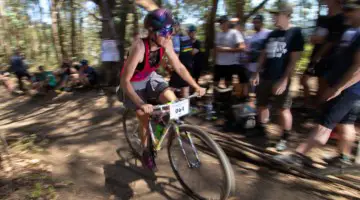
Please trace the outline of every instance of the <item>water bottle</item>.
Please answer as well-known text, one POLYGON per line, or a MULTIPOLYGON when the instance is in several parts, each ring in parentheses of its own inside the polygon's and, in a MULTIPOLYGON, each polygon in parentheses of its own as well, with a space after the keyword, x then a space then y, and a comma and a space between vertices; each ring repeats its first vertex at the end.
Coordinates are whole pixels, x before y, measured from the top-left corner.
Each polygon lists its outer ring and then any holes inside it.
POLYGON ((160 140, 162 136, 164 128, 164 127, 161 123, 157 123, 159 124, 156 124, 154 134, 157 140, 160 140))
POLYGON ((213 108, 212 102, 210 102, 205 105, 206 115, 206 120, 212 120, 213 108))

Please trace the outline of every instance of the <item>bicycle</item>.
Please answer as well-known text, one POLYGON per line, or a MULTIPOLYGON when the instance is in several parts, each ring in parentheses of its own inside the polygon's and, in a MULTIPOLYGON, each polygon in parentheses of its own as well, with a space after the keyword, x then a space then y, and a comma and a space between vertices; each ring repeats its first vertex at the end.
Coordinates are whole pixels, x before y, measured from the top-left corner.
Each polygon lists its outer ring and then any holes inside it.
MULTIPOLYGON (((167 104, 154 106, 154 110, 149 122, 149 133, 148 146, 153 156, 154 162, 158 151, 162 150, 162 145, 167 138, 168 140, 167 149, 171 167, 176 177, 187 193, 192 197, 198 199, 226 199, 235 192, 235 182, 233 169, 225 153, 220 147, 208 134, 196 127, 184 124, 179 118, 189 114, 190 99, 198 96, 195 94, 189 97, 167 104), (153 132, 153 124, 157 125, 162 122, 165 126, 158 136, 153 132), (219 169, 221 173, 214 172, 219 169), (196 177, 197 174, 201 177, 196 177)), ((137 120, 130 120, 130 114, 135 111, 127 110, 124 115, 123 124, 125 135, 128 143, 134 155, 139 159, 141 154, 141 144, 138 133, 139 129, 139 124, 137 120)))

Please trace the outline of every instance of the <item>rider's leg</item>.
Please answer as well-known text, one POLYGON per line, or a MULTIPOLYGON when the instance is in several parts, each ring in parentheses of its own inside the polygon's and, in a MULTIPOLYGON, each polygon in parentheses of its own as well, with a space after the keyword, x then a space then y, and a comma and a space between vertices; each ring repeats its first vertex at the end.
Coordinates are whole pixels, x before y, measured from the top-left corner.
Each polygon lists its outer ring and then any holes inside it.
POLYGON ((139 136, 141 140, 141 144, 143 147, 147 147, 147 134, 149 130, 149 125, 148 127, 149 121, 149 114, 146 114, 141 110, 140 109, 136 111, 136 113, 137 117, 140 123, 140 125, 139 136))
POLYGON ((161 93, 159 97, 159 101, 164 104, 170 102, 175 101, 177 98, 175 94, 172 90, 168 88, 169 89, 166 89, 161 93))

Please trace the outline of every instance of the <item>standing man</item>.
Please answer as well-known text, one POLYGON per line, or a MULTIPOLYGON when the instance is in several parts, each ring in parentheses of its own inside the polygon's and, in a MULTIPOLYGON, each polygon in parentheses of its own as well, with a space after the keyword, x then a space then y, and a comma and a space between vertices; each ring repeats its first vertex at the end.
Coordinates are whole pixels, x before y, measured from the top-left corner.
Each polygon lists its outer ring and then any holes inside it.
POLYGON ((244 51, 246 47, 245 44, 244 39, 240 33, 236 30, 230 28, 230 24, 229 20, 227 16, 223 16, 217 21, 220 23, 220 27, 221 31, 216 34, 216 39, 215 43, 216 47, 215 51, 216 53, 216 63, 214 73, 214 84, 217 88, 221 79, 224 78, 225 80, 225 86, 228 87, 232 84, 232 78, 233 74, 237 74, 239 70, 240 61, 239 60, 239 52, 244 51))
POLYGON ((11 69, 15 74, 18 80, 19 89, 23 91, 25 90, 23 86, 22 78, 25 77, 27 77, 29 81, 31 81, 31 77, 27 70, 26 66, 23 60, 23 58, 18 50, 16 50, 14 54, 11 58, 11 62, 10 63, 11 69))
MULTIPOLYGON (((187 68, 187 69, 192 75, 193 57, 193 53, 194 55, 193 48, 192 39, 187 35, 181 33, 181 29, 177 28, 178 33, 177 38, 178 36, 180 44, 179 55, 179 59, 183 65, 187 68)), ((173 70, 169 83, 170 87, 176 89, 180 89, 181 91, 181 97, 185 97, 189 96, 189 84, 180 77, 180 75, 174 71, 173 70)), ((174 44, 174 49, 177 48, 174 44)))
POLYGON ((324 76, 327 82, 330 87, 326 88, 321 97, 324 102, 322 110, 322 114, 319 118, 318 124, 313 130, 307 141, 298 146, 295 154, 276 156, 277 160, 281 161, 288 164, 294 164, 300 167, 304 162, 305 156, 312 148, 326 144, 333 129, 336 127, 341 137, 339 144, 340 156, 332 160, 332 164, 336 166, 343 166, 347 164, 351 164, 350 160, 352 146, 356 138, 356 132, 354 124, 359 113, 360 109, 360 0, 350 0, 345 3, 343 7, 347 21, 352 27, 343 34, 339 48, 334 55, 333 66, 329 72, 324 76))
POLYGON ((190 25, 188 28, 188 34, 192 42, 193 54, 193 76, 196 81, 197 82, 198 82, 203 68, 204 59, 203 54, 201 51, 201 45, 202 47, 201 41, 197 39, 196 35, 197 33, 197 29, 195 25, 190 25))
POLYGON ((292 130, 292 115, 290 109, 292 104, 292 100, 289 89, 292 74, 297 63, 304 48, 304 39, 300 28, 296 27, 290 27, 290 21, 293 10, 292 5, 284 1, 277 4, 275 9, 270 11, 273 15, 275 25, 276 29, 270 33, 264 43, 263 49, 258 62, 257 72, 253 74, 251 83, 255 86, 258 85, 257 92, 258 127, 263 135, 265 132, 265 125, 269 120, 270 115, 268 107, 273 96, 274 98, 274 106, 276 107, 279 114, 279 124, 283 131, 280 142, 276 146, 277 150, 281 151, 287 148, 286 142, 292 130), (260 75, 263 68, 263 72, 260 75))
POLYGON ((264 42, 268 36, 271 31, 267 29, 263 28, 264 24, 263 25, 264 19, 263 15, 258 15, 254 17, 252 21, 255 33, 251 35, 248 41, 249 46, 248 49, 248 55, 249 63, 247 69, 248 67, 249 72, 253 73, 257 71, 257 62, 261 53, 264 42))
POLYGON ((345 19, 341 8, 342 4, 342 0, 324 0, 324 1, 328 8, 328 15, 319 18, 317 22, 317 27, 315 32, 310 39, 311 43, 315 45, 311 56, 309 65, 302 78, 301 83, 304 88, 304 92, 305 106, 311 106, 310 91, 310 85, 309 80, 313 77, 318 77, 318 86, 319 84, 318 93, 323 91, 326 84, 323 77, 326 72, 330 69, 332 61, 331 56, 334 52, 340 41, 342 35, 348 27, 345 24, 345 19))

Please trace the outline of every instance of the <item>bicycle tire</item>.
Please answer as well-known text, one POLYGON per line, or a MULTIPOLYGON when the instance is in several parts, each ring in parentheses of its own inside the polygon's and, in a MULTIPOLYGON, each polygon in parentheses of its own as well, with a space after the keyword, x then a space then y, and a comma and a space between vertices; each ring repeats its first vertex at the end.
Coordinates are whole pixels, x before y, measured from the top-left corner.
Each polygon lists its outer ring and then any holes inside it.
MULTIPOLYGON (((126 123, 129 119, 130 114, 131 114, 134 112, 130 110, 126 110, 123 115, 123 128, 126 140, 133 154, 136 158, 140 158, 141 156, 138 147, 136 147, 136 145, 132 140, 133 136, 131 132, 130 127, 128 127, 126 123)), ((136 123, 135 125, 136 128, 136 123)), ((135 122, 137 123, 139 122, 135 122)))
MULTIPOLYGON (((191 132, 192 135, 195 135, 202 140, 215 155, 216 155, 220 162, 222 170, 224 173, 224 188, 220 200, 224 200, 228 198, 232 195, 235 195, 235 179, 234 172, 231 165, 229 160, 224 152, 220 147, 207 133, 200 129, 190 125, 181 125, 179 127, 180 133, 184 131, 191 132)), ((184 188, 187 193, 191 196, 197 199, 206 199, 198 194, 191 188, 187 185, 181 176, 175 165, 174 161, 172 158, 171 146, 172 147, 174 141, 178 137, 172 137, 169 143, 168 148, 168 156, 173 171, 180 183, 184 188)))

